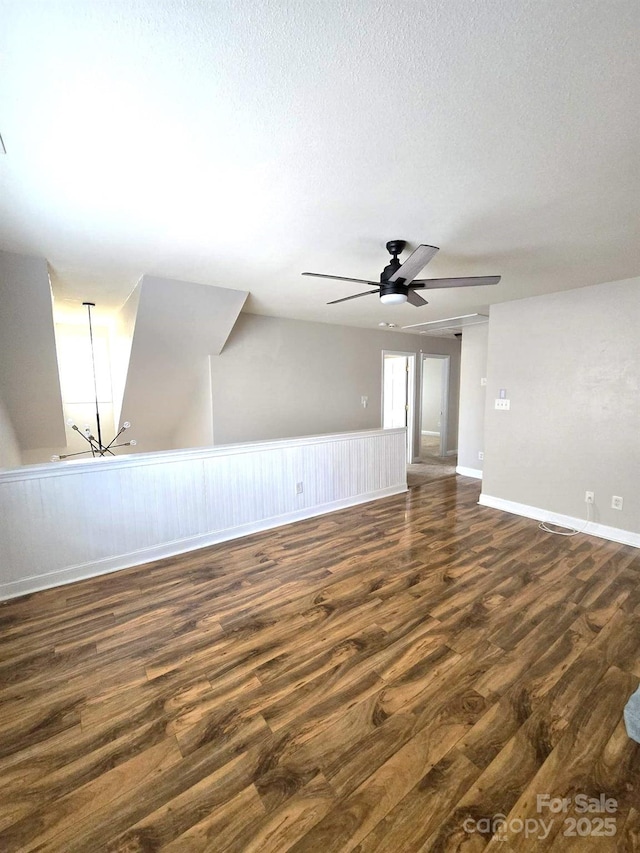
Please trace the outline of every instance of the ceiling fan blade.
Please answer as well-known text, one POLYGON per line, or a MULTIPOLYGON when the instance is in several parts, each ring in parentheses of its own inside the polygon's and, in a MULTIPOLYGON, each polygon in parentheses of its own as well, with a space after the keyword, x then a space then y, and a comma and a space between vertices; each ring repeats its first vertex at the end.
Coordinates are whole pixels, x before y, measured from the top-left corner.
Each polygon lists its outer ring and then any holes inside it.
POLYGON ((417 307, 428 304, 428 302, 412 289, 410 288, 408 292, 407 299, 408 302, 417 307))
POLYGON ((448 278, 434 279, 414 281, 411 286, 413 287, 417 285, 428 289, 447 288, 469 286, 493 285, 500 282, 502 276, 481 276, 477 277, 470 277, 448 278))
POLYGON ((426 245, 419 245, 409 257, 393 274, 388 280, 390 283, 402 278, 406 284, 412 282, 415 277, 435 255, 439 251, 438 247, 426 245))
POLYGON ((332 301, 328 303, 328 305, 335 304, 364 296, 373 294, 377 294, 380 292, 378 288, 377 290, 368 291, 343 298, 332 301))
POLYGON ((326 279, 330 279, 367 284, 375 287, 379 287, 380 282, 373 282, 366 280, 359 279, 332 275, 321 274, 309 272, 304 272, 300 275, 315 277, 318 277, 326 279))

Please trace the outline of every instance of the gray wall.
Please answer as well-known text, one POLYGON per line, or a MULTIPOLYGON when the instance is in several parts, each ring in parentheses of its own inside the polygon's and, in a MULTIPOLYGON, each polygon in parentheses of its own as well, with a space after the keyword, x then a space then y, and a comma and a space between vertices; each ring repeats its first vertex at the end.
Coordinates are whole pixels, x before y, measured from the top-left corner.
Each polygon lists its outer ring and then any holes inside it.
POLYGON ((21 455, 16 436, 4 402, 0 398, 0 469, 8 469, 18 467, 22 464, 21 455))
POLYGON ((585 490, 595 491, 595 519, 598 523, 640 533, 640 278, 491 306, 489 333, 487 404, 485 412, 485 460, 483 490, 484 494, 586 519, 585 490), (506 388, 511 404, 510 412, 496 411, 493 404, 500 388, 506 388), (611 509, 612 494, 624 497, 623 512, 611 509))
POLYGON ((208 356, 204 362, 200 362, 194 366, 193 370, 197 377, 187 409, 181 415, 178 426, 172 438, 172 446, 178 448, 206 447, 214 444, 212 417, 211 384, 210 361, 215 356, 208 356))
POLYGON ((481 385, 481 378, 487 378, 488 324, 466 327, 462 334, 460 385, 460 411, 465 414, 460 419, 458 438, 458 466, 479 470, 483 470, 483 462, 478 459, 479 452, 484 450, 484 431, 486 387, 481 385))
POLYGON ((5 252, 0 252, 0 394, 21 450, 25 451, 49 445, 63 444, 65 440, 64 418, 60 391, 53 317, 52 297, 46 260, 5 252))
MULTIPOLYGON (((457 340, 429 338, 427 347, 425 336, 298 321, 242 313, 222 353, 211 358, 214 441, 218 444, 381 427, 382 350, 390 350, 420 353, 420 349, 451 355, 450 404, 451 411, 450 440, 453 448, 456 440, 459 369, 459 344, 457 340), (368 396, 368 408, 361 407, 361 396, 368 396)), ((416 405, 416 442, 419 437, 419 411, 416 405)), ((419 357, 415 367, 419 376, 419 357)))

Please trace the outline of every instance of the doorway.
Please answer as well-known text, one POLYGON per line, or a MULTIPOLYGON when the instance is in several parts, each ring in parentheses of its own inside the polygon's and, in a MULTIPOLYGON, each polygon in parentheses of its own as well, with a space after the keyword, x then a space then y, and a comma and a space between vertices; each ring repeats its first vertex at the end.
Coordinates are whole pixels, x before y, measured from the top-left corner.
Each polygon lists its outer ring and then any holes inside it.
POLYGON ((404 427, 407 431, 407 463, 413 462, 414 457, 414 411, 415 389, 415 353, 383 351, 382 429, 404 427))
POLYGON ((421 459, 437 456, 444 458, 447 454, 447 439, 449 415, 448 408, 450 355, 425 354, 421 353, 420 409, 420 448, 419 455, 421 459))

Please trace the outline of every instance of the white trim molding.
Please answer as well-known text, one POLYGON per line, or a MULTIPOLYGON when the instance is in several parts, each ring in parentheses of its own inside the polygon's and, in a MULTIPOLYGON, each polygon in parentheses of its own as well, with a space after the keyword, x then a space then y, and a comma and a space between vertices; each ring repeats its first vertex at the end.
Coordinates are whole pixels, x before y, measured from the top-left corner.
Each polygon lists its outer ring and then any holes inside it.
POLYGON ((363 431, 256 443, 95 459, 0 471, 0 600, 144 563, 406 491, 406 431, 401 429, 363 431))
POLYGON ((462 466, 456 466, 456 473, 463 476, 471 477, 477 479, 482 479, 483 475, 482 470, 478 469, 474 469, 462 466))
POLYGON ((588 535, 594 536, 618 543, 640 548, 640 534, 633 532, 593 522, 588 523, 583 519, 562 514, 481 493, 478 503, 483 506, 508 512, 517 515, 575 529, 588 535))

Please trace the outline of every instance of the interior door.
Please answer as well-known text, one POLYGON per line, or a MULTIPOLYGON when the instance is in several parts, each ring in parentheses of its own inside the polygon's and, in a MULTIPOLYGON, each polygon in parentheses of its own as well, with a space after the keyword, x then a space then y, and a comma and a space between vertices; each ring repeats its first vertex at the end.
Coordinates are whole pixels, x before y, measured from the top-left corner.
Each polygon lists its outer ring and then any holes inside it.
POLYGON ((414 458, 414 431, 415 363, 416 354, 384 351, 383 356, 383 403, 382 422, 383 428, 407 428, 407 459, 410 463, 414 458))
POLYGON ((408 387, 407 356, 384 355, 384 391, 383 398, 384 402, 383 425, 385 429, 391 428, 406 427, 408 414, 408 387))

